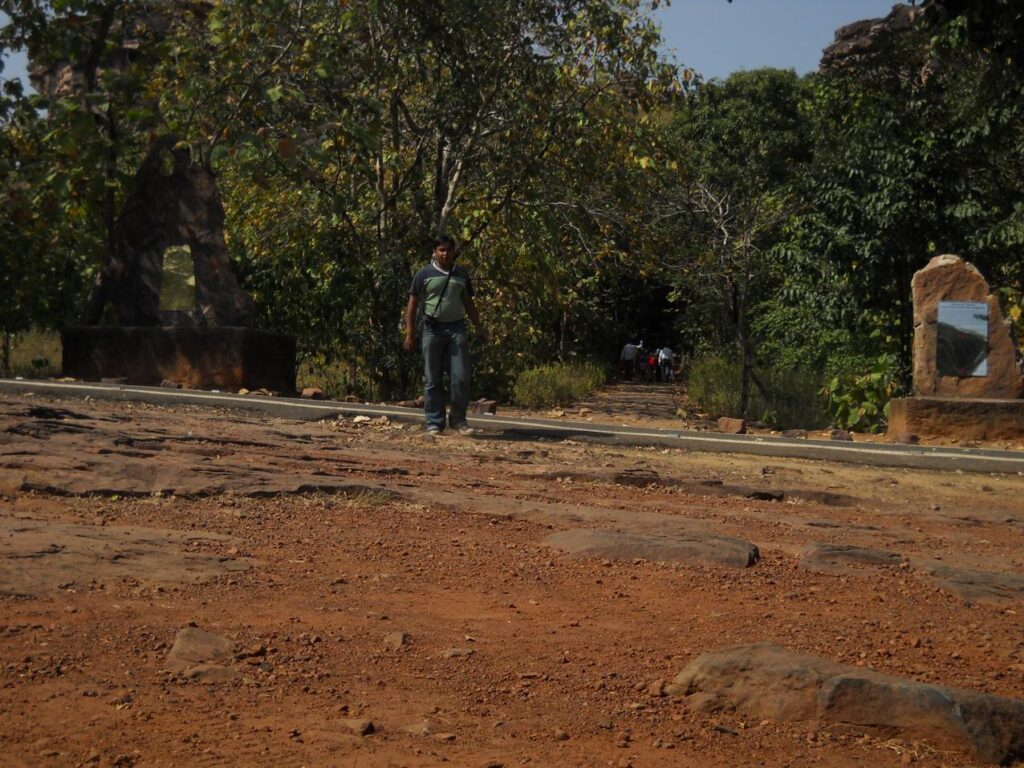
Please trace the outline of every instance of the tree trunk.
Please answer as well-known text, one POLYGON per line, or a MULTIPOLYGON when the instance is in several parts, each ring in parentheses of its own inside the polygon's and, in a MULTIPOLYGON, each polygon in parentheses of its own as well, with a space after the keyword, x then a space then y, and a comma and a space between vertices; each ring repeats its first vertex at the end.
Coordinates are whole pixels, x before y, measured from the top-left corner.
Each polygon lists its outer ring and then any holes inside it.
POLYGON ((0 363, 5 377, 10 377, 12 372, 10 367, 11 351, 11 334, 6 331, 2 333, 2 354, 0 354, 0 363))

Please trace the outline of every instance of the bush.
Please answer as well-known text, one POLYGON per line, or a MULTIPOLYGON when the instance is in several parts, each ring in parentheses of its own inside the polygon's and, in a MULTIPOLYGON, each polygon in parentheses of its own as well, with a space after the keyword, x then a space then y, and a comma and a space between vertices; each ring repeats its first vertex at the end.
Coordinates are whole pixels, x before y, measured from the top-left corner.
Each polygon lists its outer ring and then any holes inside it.
POLYGON ((876 360, 870 371, 859 374, 848 373, 834 376, 824 388, 823 393, 828 399, 828 410, 833 424, 839 428, 858 431, 878 432, 887 425, 889 413, 889 403, 895 391, 895 379, 896 361, 892 355, 883 355, 876 360))
POLYGON ((607 380, 606 370, 602 366, 590 362, 585 363, 561 363, 542 366, 526 370, 519 374, 514 385, 513 396, 514 402, 522 407, 538 408, 564 404, 587 395, 602 386, 607 380))
MULTIPOLYGON (((755 368, 756 382, 751 383, 748 416, 782 428, 821 428, 829 422, 821 392, 821 381, 816 375, 797 368, 765 368, 755 368)), ((736 356, 708 355, 694 361, 687 372, 687 395, 712 416, 740 416, 742 363, 736 356)))

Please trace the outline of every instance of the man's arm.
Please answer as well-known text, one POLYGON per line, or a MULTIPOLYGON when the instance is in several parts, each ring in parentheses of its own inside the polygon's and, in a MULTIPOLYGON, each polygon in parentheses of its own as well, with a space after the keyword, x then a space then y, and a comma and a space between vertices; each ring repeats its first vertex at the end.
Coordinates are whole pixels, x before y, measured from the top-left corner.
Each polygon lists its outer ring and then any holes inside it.
POLYGON ((403 345, 407 351, 412 351, 415 347, 415 318, 419 304, 419 300, 416 295, 410 294, 406 308, 405 319, 405 337, 403 345))
POLYGON ((464 305, 466 313, 475 326, 478 337, 484 342, 488 338, 486 330, 482 324, 479 313, 471 296, 467 294, 464 298, 464 305))

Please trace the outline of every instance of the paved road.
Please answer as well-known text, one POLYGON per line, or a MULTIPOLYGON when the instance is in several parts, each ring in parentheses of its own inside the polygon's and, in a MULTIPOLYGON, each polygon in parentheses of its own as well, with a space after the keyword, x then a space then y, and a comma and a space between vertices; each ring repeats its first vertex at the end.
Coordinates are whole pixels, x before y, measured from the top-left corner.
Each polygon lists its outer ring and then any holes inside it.
MULTIPOLYGON (((1016 473, 1024 476, 1024 452, 813 440, 751 435, 727 435, 719 433, 623 426, 557 419, 485 416, 470 418, 471 424, 485 431, 520 435, 530 438, 576 439, 630 445, 657 445, 708 452, 737 453, 836 461, 880 466, 991 473, 1016 473)), ((342 414, 376 416, 387 415, 390 419, 422 423, 422 413, 418 410, 392 406, 285 398, 106 384, 0 379, 0 393, 22 394, 32 392, 63 397, 137 401, 163 405, 183 404, 252 410, 287 419, 317 420, 342 414)))

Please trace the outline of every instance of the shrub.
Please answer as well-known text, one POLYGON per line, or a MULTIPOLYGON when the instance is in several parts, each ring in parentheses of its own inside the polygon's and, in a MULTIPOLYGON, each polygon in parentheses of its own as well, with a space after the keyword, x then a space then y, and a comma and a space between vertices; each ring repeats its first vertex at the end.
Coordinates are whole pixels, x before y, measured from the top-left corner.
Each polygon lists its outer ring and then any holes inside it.
MULTIPOLYGON (((788 428, 792 427, 817 428, 825 426, 829 421, 821 393, 821 381, 815 374, 796 368, 757 367, 754 372, 756 382, 752 381, 747 415, 777 427, 788 428)), ((737 357, 720 355, 706 355, 694 361, 687 371, 687 394, 712 416, 740 416, 742 363, 737 357)))
POLYGON ((606 370, 600 365, 588 362, 582 363, 560 363, 542 366, 523 371, 517 376, 513 391, 513 398, 515 403, 524 407, 538 408, 564 404, 587 395, 602 386, 607 380, 606 370))
POLYGON ((834 376, 824 388, 823 393, 828 399, 828 412, 834 425, 848 430, 878 432, 888 424, 889 404, 895 390, 896 359, 888 354, 878 358, 868 373, 856 374, 847 373, 834 376))

